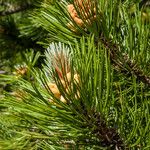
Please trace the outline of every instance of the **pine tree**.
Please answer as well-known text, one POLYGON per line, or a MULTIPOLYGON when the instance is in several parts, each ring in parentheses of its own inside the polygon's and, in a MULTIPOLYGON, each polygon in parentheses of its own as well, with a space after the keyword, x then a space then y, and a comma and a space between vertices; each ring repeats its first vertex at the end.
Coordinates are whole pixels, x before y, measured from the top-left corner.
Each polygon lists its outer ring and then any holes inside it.
MULTIPOLYGON (((31 37, 38 37, 38 41, 46 47, 44 58, 40 68, 35 65, 43 55, 38 52, 30 51, 25 54, 25 59, 24 66, 19 66, 12 75, 1 75, 0 81, 4 81, 12 85, 12 92, 6 92, 1 96, 0 107, 1 111, 0 128, 0 149, 47 149, 90 150, 104 149, 117 150, 131 149, 132 150, 145 150, 150 149, 150 113, 149 108, 150 92, 150 38, 149 1, 119 0, 108 1, 106 0, 57 0, 53 1, 43 1, 30 17, 31 26, 23 26, 29 30, 25 30, 27 35, 31 37), (36 30, 34 36, 32 34, 35 28, 36 30)), ((0 14, 8 14, 6 12, 0 14)))

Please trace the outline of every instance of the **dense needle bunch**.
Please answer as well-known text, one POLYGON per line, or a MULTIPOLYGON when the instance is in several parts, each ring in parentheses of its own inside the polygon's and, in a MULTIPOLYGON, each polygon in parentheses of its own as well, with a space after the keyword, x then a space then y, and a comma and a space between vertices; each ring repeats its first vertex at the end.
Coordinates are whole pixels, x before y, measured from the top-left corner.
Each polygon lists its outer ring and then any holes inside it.
MULTIPOLYGON (((71 72, 70 59, 71 55, 69 54, 69 50, 67 53, 67 50, 60 46, 60 49, 57 49, 55 44, 51 44, 48 50, 49 53, 46 55, 49 55, 49 57, 47 61, 50 61, 51 66, 54 70, 54 71, 58 77, 60 81, 60 83, 64 89, 62 90, 65 90, 69 95, 69 89, 71 88, 72 84, 71 82, 79 83, 79 75, 76 73, 71 72)), ((58 86, 53 79, 53 75, 52 77, 52 81, 48 85, 51 91, 54 95, 57 98, 64 103, 68 103, 67 102, 62 95, 62 94, 59 89, 58 86)), ((54 102, 52 101, 54 100, 50 99, 51 102, 54 102)))
MULTIPOLYGON (((96 9, 94 0, 93 2, 90 0, 75 0, 74 3, 75 4, 69 4, 67 7, 69 13, 71 17, 76 24, 81 27, 85 27, 85 25, 91 25, 94 20, 96 17, 96 9)), ((73 28, 73 24, 71 23, 70 23, 67 25, 71 28, 73 28)))
MULTIPOLYGON (((150 28, 148 18, 149 6, 145 1, 125 0, 114 0, 110 1, 106 0, 58 0, 52 1, 48 0, 44 0, 42 4, 37 4, 38 7, 30 17, 26 20, 24 25, 22 21, 16 26, 15 22, 17 14, 13 17, 15 21, 10 25, 7 24, 7 30, 0 25, 0 34, 4 34, 6 30, 13 38, 16 33, 19 38, 18 43, 26 48, 31 46, 33 49, 40 48, 36 45, 40 43, 45 50, 47 48, 46 52, 36 53, 31 50, 25 56, 25 65, 18 65, 16 69, 15 73, 6 75, 0 73, 0 84, 5 82, 7 91, 0 98, 0 149, 7 149, 18 150, 25 149, 44 150, 48 149, 57 150, 95 150, 99 149, 118 150, 146 150, 150 148, 150 110, 149 112, 150 104, 150 64, 150 28), (29 37, 31 43, 24 37, 29 37), (16 30, 9 30, 13 26, 16 30)), ((12 47, 17 43, 13 42, 12 47)))

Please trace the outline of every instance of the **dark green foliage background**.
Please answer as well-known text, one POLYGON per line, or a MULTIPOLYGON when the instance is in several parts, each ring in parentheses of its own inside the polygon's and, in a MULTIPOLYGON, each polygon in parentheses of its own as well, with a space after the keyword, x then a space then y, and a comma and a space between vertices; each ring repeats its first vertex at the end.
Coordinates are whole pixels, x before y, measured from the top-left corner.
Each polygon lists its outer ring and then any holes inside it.
POLYGON ((88 26, 85 21, 85 27, 78 26, 70 16, 66 9, 67 4, 73 3, 73 0, 59 1, 44 0, 42 1, 0 0, 0 149, 4 150, 13 149, 21 150, 40 149, 48 149, 52 150, 67 149, 95 150, 100 149, 119 149, 148 150, 150 146, 150 72, 150 16, 149 1, 143 0, 120 0, 106 1, 107 0, 92 1, 97 2, 97 17, 92 25, 88 26), (44 51, 49 47, 50 50, 64 49, 63 50, 69 49, 72 76, 76 71, 81 79, 80 85, 71 79, 72 86, 69 90, 69 95, 65 90, 56 71, 51 62, 52 58, 50 52, 44 51), (62 103, 59 99, 57 99, 47 85, 54 80, 66 101, 67 99, 67 104, 62 103), (22 76, 13 75, 15 68, 22 65, 26 66, 28 70, 26 74, 22 76), (66 24, 71 21, 77 32, 72 31, 66 24), (51 97, 57 105, 48 102, 51 97), (14 96, 17 92, 22 95, 21 97, 14 96), (78 98, 76 95, 76 90, 81 94, 78 98))

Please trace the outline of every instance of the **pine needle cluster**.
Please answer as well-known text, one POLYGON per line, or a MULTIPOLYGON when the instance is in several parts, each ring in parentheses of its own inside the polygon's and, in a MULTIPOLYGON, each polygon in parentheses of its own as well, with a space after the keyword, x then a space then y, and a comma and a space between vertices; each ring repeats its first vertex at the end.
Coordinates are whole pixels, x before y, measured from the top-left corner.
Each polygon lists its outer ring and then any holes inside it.
POLYGON ((0 81, 4 81, 12 84, 12 91, 3 95, 0 101, 1 116, 0 123, 0 149, 45 149, 84 150, 95 150, 99 149, 122 150, 145 150, 150 149, 150 113, 149 109, 150 105, 150 34, 150 23, 147 17, 143 18, 143 15, 149 15, 149 9, 148 2, 144 3, 126 0, 114 0, 110 1, 106 0, 57 0, 53 1, 43 1, 40 8, 31 15, 32 23, 38 25, 42 30, 47 32, 45 43, 48 46, 44 54, 44 61, 39 68, 34 65, 43 55, 33 52, 26 54, 26 63, 22 66, 18 67, 13 75, 1 75, 0 81))

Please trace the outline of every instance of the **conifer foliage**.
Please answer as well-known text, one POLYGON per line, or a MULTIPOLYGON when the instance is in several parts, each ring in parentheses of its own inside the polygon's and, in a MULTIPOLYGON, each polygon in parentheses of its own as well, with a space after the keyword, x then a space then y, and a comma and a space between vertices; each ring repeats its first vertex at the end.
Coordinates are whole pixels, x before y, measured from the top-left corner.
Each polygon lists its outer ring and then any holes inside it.
POLYGON ((68 150, 80 149, 87 150, 107 149, 114 150, 138 150, 142 149, 145 150, 150 149, 150 73, 150 36, 149 1, 114 0, 110 1, 106 0, 56 0, 54 1, 43 1, 30 18, 32 24, 31 28, 27 25, 26 35, 30 35, 34 25, 42 31, 35 33, 34 37, 42 32, 45 39, 38 38, 44 46, 48 45, 44 53, 44 60, 39 68, 35 66, 41 56, 43 57, 39 52, 35 53, 31 51, 25 55, 26 61, 23 66, 19 66, 12 75, 1 75, 0 81, 4 81, 12 84, 12 92, 5 92, 0 101, 1 116, 0 123, 0 149, 48 149, 57 150, 61 149, 68 150))

